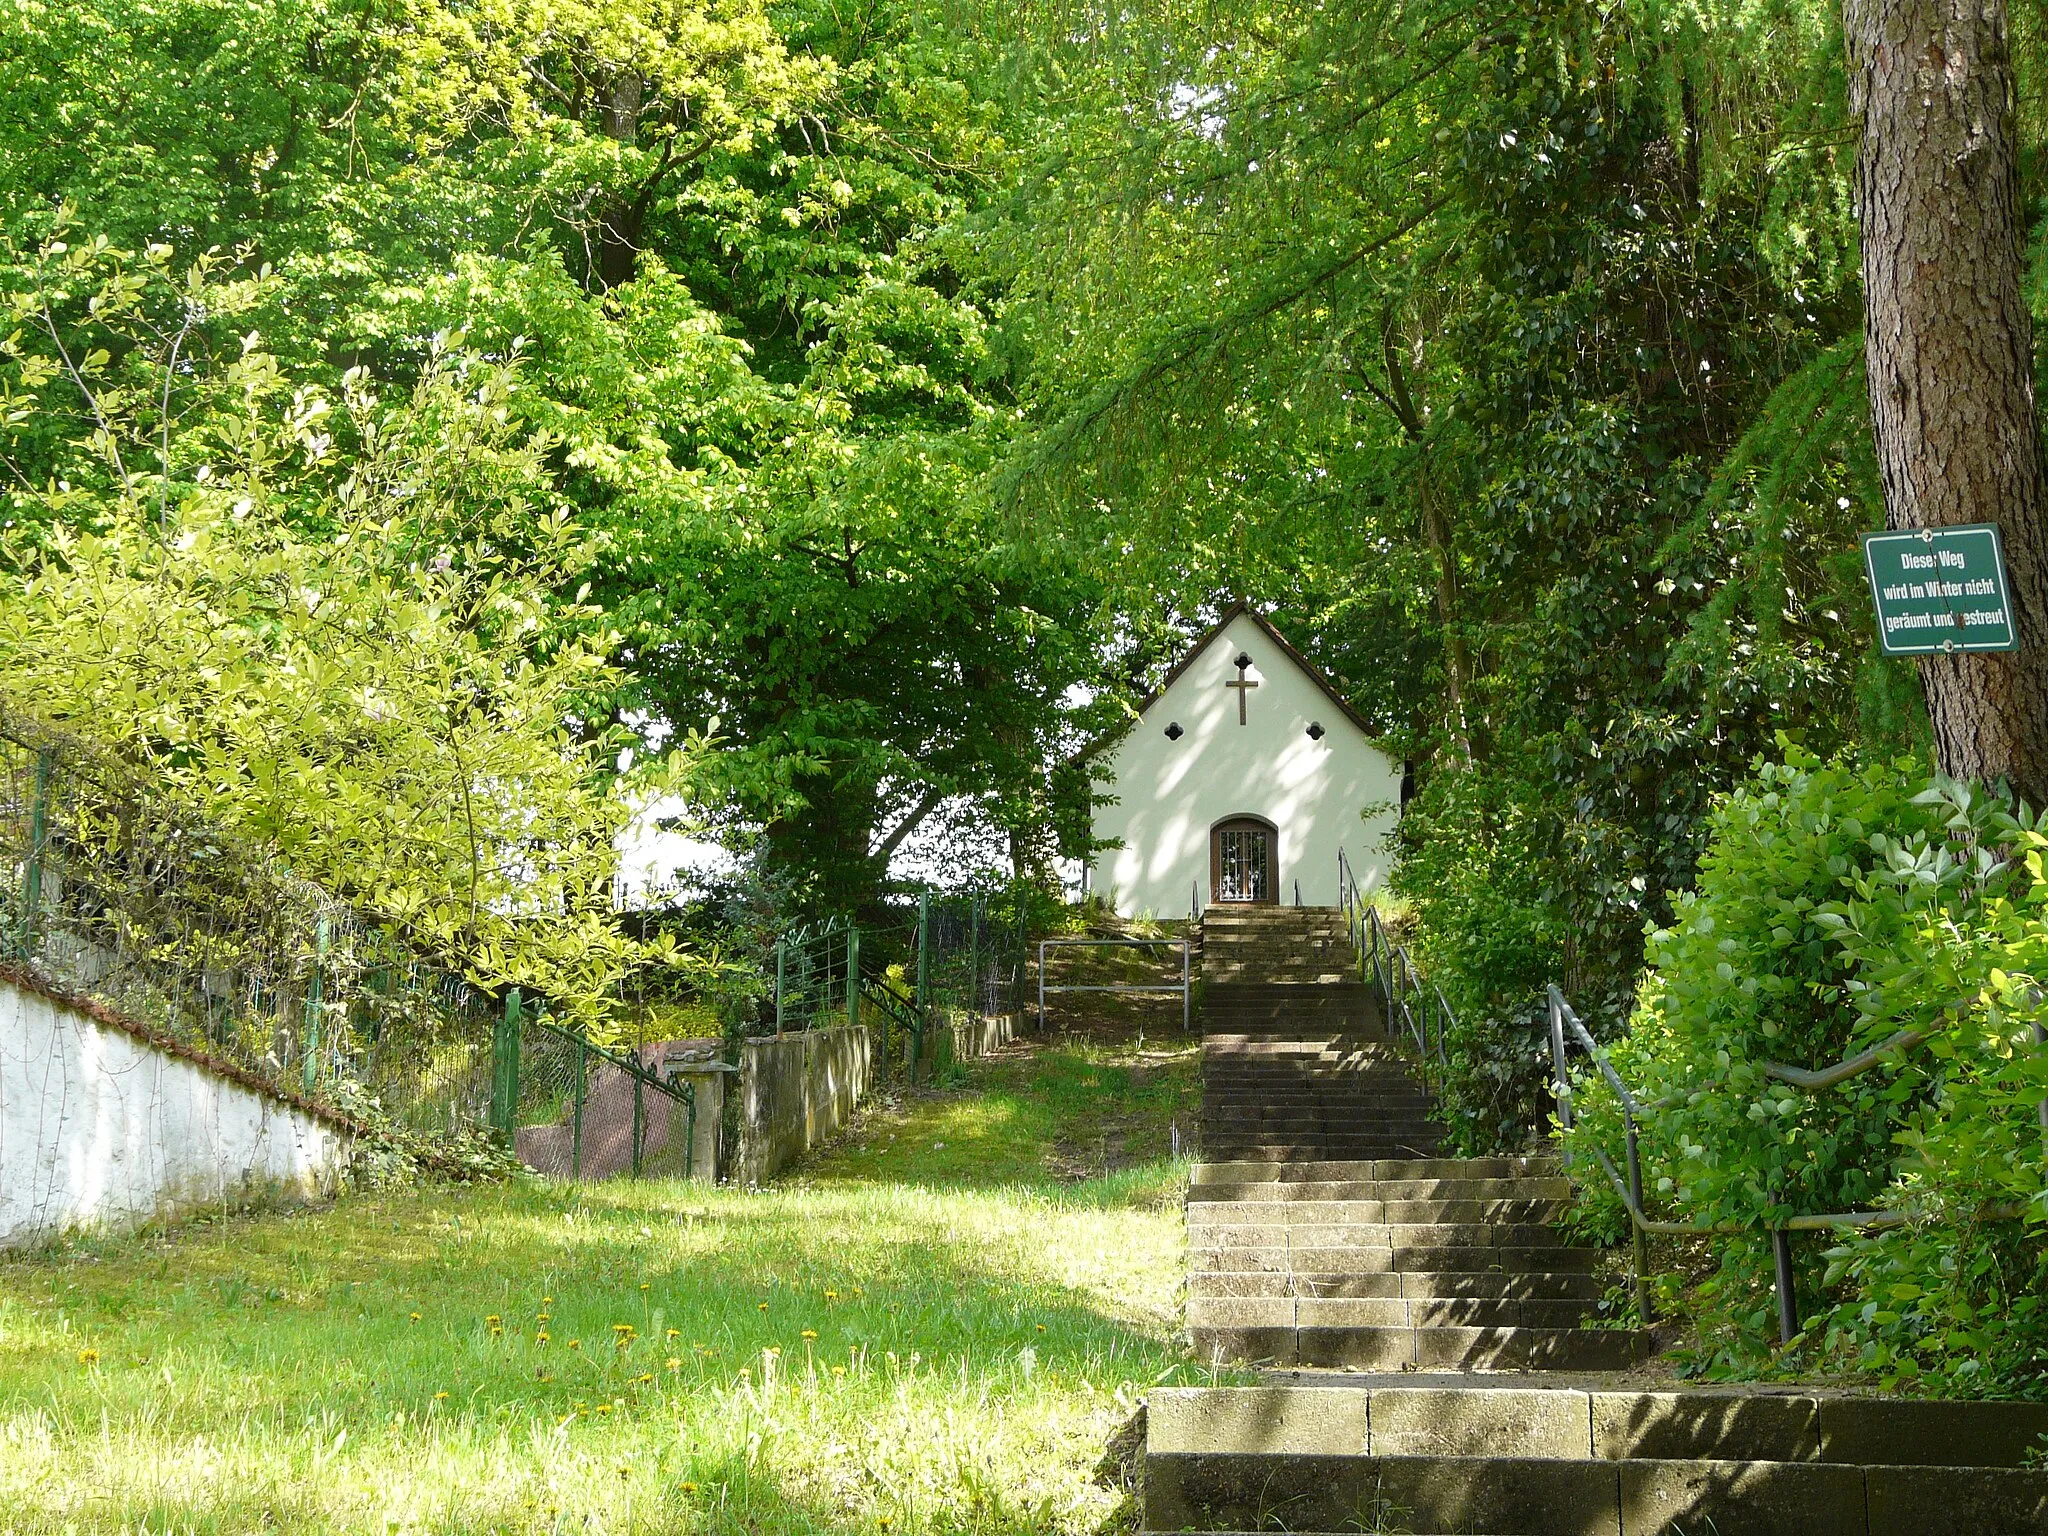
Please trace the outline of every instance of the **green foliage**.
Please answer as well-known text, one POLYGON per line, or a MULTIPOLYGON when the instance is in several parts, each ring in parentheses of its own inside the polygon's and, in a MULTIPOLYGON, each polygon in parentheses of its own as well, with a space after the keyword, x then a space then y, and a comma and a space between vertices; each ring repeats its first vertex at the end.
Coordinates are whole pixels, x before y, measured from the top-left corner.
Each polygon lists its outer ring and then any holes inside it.
MULTIPOLYGON (((589 1017, 647 949, 619 933, 605 897, 629 801, 605 771, 615 743, 576 722, 587 700, 612 686, 606 636, 555 597, 590 561, 590 545, 551 492, 550 439, 527 431, 515 413, 517 365, 446 347, 396 401, 353 370, 335 393, 292 379, 253 330, 212 351, 200 326, 258 320, 270 295, 267 279, 203 261, 180 275, 161 245, 138 258, 92 240, 48 243, 18 264, 2 298, 15 327, 0 349, 0 376, 15 427, 15 526, 0 587, 0 688, 29 713, 107 744, 145 772, 161 794, 183 802, 492 987, 522 984, 589 1017), (41 429, 70 418, 88 430, 68 445, 41 429), (22 460, 52 460, 53 477, 37 484, 22 460)), ((684 788, 694 738, 649 783, 684 788)))
MULTIPOLYGON (((1648 975, 1629 1034, 1612 1046, 1612 1061, 1653 1114, 1644 1142, 1647 1194, 1677 1219, 1738 1225, 1756 1236, 1728 1240, 1720 1273, 1703 1294, 1702 1333, 1716 1340, 1703 1364, 1716 1369, 1753 1368, 1763 1360, 1770 1316, 1761 1232, 1791 1216, 1876 1209, 1914 1212, 1912 1224, 1853 1237, 1824 1255, 1811 1243, 1801 1251, 1809 1352, 1894 1380, 1919 1378, 1932 1390, 1989 1394, 2044 1391, 2040 1232, 2048 1218, 2038 1106, 2048 1097, 2048 1058, 2032 1036, 2048 949, 2047 836, 1996 797, 1927 775, 1910 760, 1859 769, 1792 749, 1716 808, 1697 892, 1680 898, 1672 925, 1651 935, 1648 975), (1807 1091, 1770 1075, 1770 1064, 1822 1068, 1904 1032, 1915 1034, 1875 1067, 1833 1088, 1807 1091)), ((1604 1084, 1587 1074, 1577 1088, 1583 1118, 1566 1142, 1620 1154, 1619 1109, 1604 1084)), ((1596 1191, 1616 1225, 1612 1194, 1596 1191)))
POLYGON ((1828 752, 1857 739, 1893 751, 1917 740, 1910 673, 1876 657, 1851 536, 1879 517, 1863 416, 1853 227, 1837 140, 1843 112, 1837 24, 1824 6, 1284 4, 1257 13, 1161 0, 1041 43, 1040 66, 1062 91, 1042 155, 986 248, 1013 295, 1006 320, 1034 343, 1034 431, 998 482, 1019 504, 1118 550, 1121 579, 1167 593, 1179 613, 1237 594, 1265 599, 1417 774, 1399 849, 1424 951, 1474 1033, 1452 1075, 1458 1135, 1474 1148, 1520 1140, 1538 1088, 1522 1022, 1541 982, 1564 981, 1585 1008, 1624 1007, 1642 958, 1641 933, 1692 880, 1706 808, 1783 729, 1828 752))
MULTIPOLYGON (((352 366, 401 391, 442 365, 434 338, 455 333, 491 362, 518 355, 518 417, 544 434, 550 494, 601 551, 548 595, 621 665, 582 713, 594 734, 630 728, 657 754, 716 715, 727 737, 704 789, 721 797, 723 833, 762 852, 798 902, 838 910, 872 900, 893 843, 944 801, 1013 848, 1012 865, 1042 878, 1073 788, 1056 789, 1048 771, 1078 740, 1066 690, 1094 672, 1099 584, 1086 566, 1023 539, 974 495, 1015 422, 1011 355, 992 343, 1000 296, 963 282, 944 229, 995 191, 1009 109, 984 49, 913 5, 680 5, 624 0, 273 4, 266 0, 82 0, 78 6, 11 8, 0 107, 0 218, 33 250, 67 200, 117 247, 237 248, 270 269, 264 343, 286 377, 338 399, 352 366)), ((76 429, 46 401, 18 456, 38 486, 76 429)), ((194 342, 225 348, 234 338, 211 319, 194 342)))

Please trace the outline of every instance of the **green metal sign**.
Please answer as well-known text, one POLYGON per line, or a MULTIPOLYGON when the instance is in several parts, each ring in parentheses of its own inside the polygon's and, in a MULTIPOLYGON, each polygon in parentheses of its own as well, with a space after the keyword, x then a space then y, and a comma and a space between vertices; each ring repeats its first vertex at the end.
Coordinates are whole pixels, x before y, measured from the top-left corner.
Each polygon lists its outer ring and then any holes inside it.
POLYGON ((1882 651, 1889 655, 2018 650, 2018 635, 1999 532, 1996 524, 1969 524, 1941 528, 1865 534, 1862 540, 1866 568, 1875 602, 1882 651))

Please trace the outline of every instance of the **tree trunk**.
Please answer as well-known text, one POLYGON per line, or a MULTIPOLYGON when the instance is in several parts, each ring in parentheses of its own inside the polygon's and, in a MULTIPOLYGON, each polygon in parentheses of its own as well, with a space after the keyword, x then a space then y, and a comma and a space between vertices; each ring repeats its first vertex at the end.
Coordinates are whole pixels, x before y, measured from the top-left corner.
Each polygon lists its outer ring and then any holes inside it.
POLYGON ((2034 400, 2030 318, 2020 290, 2021 220, 2005 0, 1844 0, 1852 106, 1863 127, 1855 178, 1861 223, 1869 396, 1888 523, 1894 530, 1988 521, 2000 525, 2015 604, 2019 651, 1923 657, 1920 668, 1941 767, 1956 778, 2007 781, 2036 808, 2048 800, 2048 510, 2034 400))
MULTIPOLYGON (((1460 592, 1456 550, 1442 509, 1433 466, 1426 457, 1419 470, 1418 486, 1423 534, 1437 564, 1437 603, 1445 650, 1447 706, 1454 741, 1468 763, 1485 754, 1479 734, 1468 715, 1467 686, 1471 673, 1470 650, 1462 628, 1460 592)), ((1425 456, 1430 447, 1417 441, 1425 456)))
POLYGON ((1437 604, 1445 651, 1447 714, 1454 743, 1468 764, 1485 753, 1483 738, 1467 714, 1468 685, 1472 666, 1469 647, 1463 633, 1457 555, 1450 525, 1444 513, 1427 423, 1421 415, 1407 369, 1402 360, 1402 342, 1396 328, 1397 311, 1391 303, 1381 311, 1382 356, 1387 375, 1387 391, 1372 390, 1393 413, 1417 454, 1415 485, 1420 506, 1422 535, 1437 564, 1437 604))
MULTIPOLYGON (((637 254, 642 235, 642 208, 636 200, 622 193, 611 199, 605 207, 599 235, 598 276, 602 289, 609 291, 633 280, 636 272, 637 254)), ((628 73, 615 80, 603 112, 606 135, 622 144, 637 144, 639 119, 646 83, 636 74, 628 73)))

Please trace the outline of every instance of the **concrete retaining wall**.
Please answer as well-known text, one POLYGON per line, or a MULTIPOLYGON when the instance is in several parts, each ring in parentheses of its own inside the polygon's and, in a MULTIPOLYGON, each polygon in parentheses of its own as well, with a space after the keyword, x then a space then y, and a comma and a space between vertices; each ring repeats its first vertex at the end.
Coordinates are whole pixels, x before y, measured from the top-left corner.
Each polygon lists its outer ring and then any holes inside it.
POLYGON ((352 1153, 352 1135, 343 1122, 265 1090, 249 1077, 175 1045, 101 1008, 0 976, 0 1246, 32 1242, 76 1228, 123 1228, 197 1207, 257 1197, 312 1198, 333 1192, 352 1153))
POLYGON ((1016 1025, 1015 1014, 971 1015, 955 1021, 951 1024, 953 1055, 957 1060, 990 1055, 1007 1045, 1014 1036, 1016 1025))
POLYGON ((757 1185, 844 1126, 871 1084, 874 1048, 867 1028, 840 1027, 744 1041, 740 1063, 740 1122, 734 1176, 742 1185, 757 1185))

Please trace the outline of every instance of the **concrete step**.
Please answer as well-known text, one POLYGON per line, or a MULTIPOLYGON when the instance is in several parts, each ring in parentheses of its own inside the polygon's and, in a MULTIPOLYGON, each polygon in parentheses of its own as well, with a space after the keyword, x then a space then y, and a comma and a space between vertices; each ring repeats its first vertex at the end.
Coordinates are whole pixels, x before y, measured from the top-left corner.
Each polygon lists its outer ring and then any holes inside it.
POLYGON ((1234 1164, 1226 1160, 1203 1161, 1191 1168, 1190 1185, 1261 1182, 1274 1183, 1317 1182, 1345 1180, 1446 1180, 1552 1178, 1561 1177, 1561 1164, 1552 1156, 1475 1158, 1402 1158, 1359 1160, 1323 1160, 1275 1167, 1261 1163, 1234 1164))
POLYGON ((1394 1271, 1519 1275, 1523 1274, 1590 1273, 1598 1266, 1596 1250, 1560 1247, 1520 1248, 1506 1246, 1396 1247, 1392 1246, 1283 1244, 1260 1247, 1213 1247, 1190 1243, 1189 1270, 1223 1273, 1370 1273, 1394 1271))
POLYGON ((1435 1248, 1541 1250, 1569 1248, 1568 1240, 1558 1228, 1539 1223, 1407 1223, 1363 1221, 1336 1223, 1200 1223, 1190 1220, 1188 1226, 1189 1247, 1203 1249, 1292 1247, 1435 1248))
POLYGON ((1562 1178, 1529 1178, 1525 1180, 1287 1180, 1252 1180, 1243 1184, 1194 1184, 1188 1191, 1189 1200, 1213 1200, 1217 1202, 1273 1202, 1277 1204, 1309 1204, 1318 1200, 1439 1200, 1446 1202, 1501 1200, 1543 1200, 1547 1202, 1570 1202, 1571 1182, 1562 1178))
POLYGON ((1502 1271, 1387 1271, 1365 1273, 1286 1271, 1192 1271, 1186 1279, 1190 1305, 1197 1299, 1240 1297, 1250 1299, 1274 1297, 1386 1299, 1391 1298, 1446 1299, 1560 1299, 1599 1300, 1603 1289, 1596 1275, 1588 1271, 1506 1273, 1502 1271))
POLYGON ((1484 1223, 1522 1225, 1553 1223, 1570 1205, 1564 1200, 1442 1200, 1316 1199, 1294 1201, 1277 1199, 1231 1200, 1191 1199, 1185 1208, 1189 1226, 1214 1226, 1282 1223, 1293 1227, 1348 1223, 1388 1223, 1398 1225, 1484 1223))
POLYGON ((1309 1160, 1334 1153, 1355 1161, 1396 1159, 1424 1155, 1438 1144, 1436 1138, 1417 1135, 1394 1140, 1339 1141, 1334 1138, 1311 1141, 1273 1142, 1240 1142, 1221 1137, 1207 1149, 1212 1154, 1243 1162, 1298 1166, 1309 1160))
POLYGON ((2048 1528, 2048 1475, 2020 1470, 1647 1459, 1608 1463, 1489 1457, 1288 1457, 1276 1465, 1254 1456, 1165 1455, 1147 1458, 1144 1531, 1284 1530, 1296 1533, 1454 1531, 1464 1536, 1912 1536, 2036 1536, 2048 1528))
POLYGON ((1261 1143, 1357 1138, 1382 1139, 1390 1135, 1405 1137, 1437 1135, 1439 1130, 1419 1117, 1334 1114, 1326 1117, 1281 1115, 1249 1120, 1226 1116, 1202 1116, 1201 1129, 1215 1142, 1234 1140, 1261 1143))
POLYGON ((1390 1123, 1406 1127, 1430 1123, 1419 1106, 1395 1105, 1365 1104, 1278 1104, 1257 1109, 1235 1106, 1203 1106, 1202 1121, 1219 1129, 1268 1130, 1289 1125, 1308 1126, 1320 1130, 1340 1131, 1348 1127, 1369 1129, 1390 1123))
POLYGON ((1424 1295, 1396 1297, 1208 1297, 1191 1295, 1188 1304, 1188 1322, 1192 1329, 1255 1328, 1412 1328, 1461 1327, 1497 1329, 1519 1327, 1576 1329, 1597 1311, 1597 1298, 1467 1298, 1424 1295))
POLYGON ((1530 1387, 1514 1376, 1437 1386, 1410 1375, 1354 1380, 1345 1387, 1156 1389, 1148 1396, 1144 1531, 1450 1531, 1508 1536, 1665 1536, 1711 1532, 1732 1536, 2010 1536, 2048 1531, 2048 1474, 2021 1465, 2048 1424, 2048 1405, 1951 1403, 1758 1390, 1662 1392, 1530 1387))
POLYGON ((1609 1371, 1626 1369, 1648 1355, 1646 1337, 1630 1331, 1535 1326, 1475 1327, 1447 1325, 1401 1326, 1294 1325, 1290 1326, 1191 1326, 1190 1335, 1198 1357, 1272 1368, 1298 1367, 1360 1371, 1424 1369, 1467 1371, 1609 1371))

